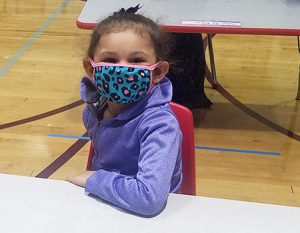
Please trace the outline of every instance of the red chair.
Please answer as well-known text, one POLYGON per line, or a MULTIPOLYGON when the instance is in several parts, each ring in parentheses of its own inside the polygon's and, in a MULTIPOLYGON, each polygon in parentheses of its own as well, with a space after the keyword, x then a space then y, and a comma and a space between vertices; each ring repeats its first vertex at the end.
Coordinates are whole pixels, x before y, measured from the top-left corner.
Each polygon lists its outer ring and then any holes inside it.
MULTIPOLYGON (((183 180, 181 188, 181 194, 196 195, 196 186, 195 163, 195 154, 194 133, 193 116, 191 111, 187 108, 179 104, 172 102, 171 101, 170 105, 177 118, 181 130, 183 135, 182 150, 182 154, 183 176, 183 180)), ((90 170, 94 151, 91 143, 89 154, 87 165, 87 170, 90 170)))

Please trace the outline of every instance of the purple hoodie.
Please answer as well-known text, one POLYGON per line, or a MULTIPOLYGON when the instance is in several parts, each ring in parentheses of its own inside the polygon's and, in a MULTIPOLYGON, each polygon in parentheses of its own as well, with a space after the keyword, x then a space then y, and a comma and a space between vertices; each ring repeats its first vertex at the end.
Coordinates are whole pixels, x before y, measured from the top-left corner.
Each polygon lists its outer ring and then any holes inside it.
POLYGON ((165 206, 169 192, 179 192, 182 180, 181 148, 182 136, 177 120, 169 105, 172 97, 172 86, 170 81, 165 77, 161 82, 154 86, 148 95, 144 98, 121 112, 115 117, 98 120, 94 111, 86 106, 83 112, 83 122, 93 143, 95 153, 91 169, 96 171, 86 182, 86 192, 90 193, 125 210, 146 216, 152 216, 161 212, 165 206))

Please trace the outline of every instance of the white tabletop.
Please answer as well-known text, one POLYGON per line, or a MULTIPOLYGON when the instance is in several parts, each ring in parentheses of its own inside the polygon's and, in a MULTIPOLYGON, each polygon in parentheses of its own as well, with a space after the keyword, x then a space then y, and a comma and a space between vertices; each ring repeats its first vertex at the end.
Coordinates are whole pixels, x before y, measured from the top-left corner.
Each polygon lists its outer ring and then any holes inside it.
POLYGON ((203 197, 170 194, 166 208, 161 214, 153 218, 144 218, 126 213, 84 193, 84 189, 64 181, 0 174, 0 232, 7 233, 50 233, 61 232, 80 233, 84 232, 93 233, 99 232, 120 233, 167 232, 174 233, 178 232, 229 233, 281 233, 285 232, 294 233, 300 233, 300 208, 235 201, 203 197))
POLYGON ((116 0, 112 1, 100 0, 88 0, 78 18, 77 23, 78 27, 83 28, 91 28, 95 26, 95 23, 123 7, 126 9, 140 4, 142 7, 138 12, 155 20, 169 31, 180 32, 193 32, 226 33, 257 34, 284 35, 300 35, 300 0, 254 0, 250 1, 236 0, 147 0, 116 0), (240 26, 232 25, 230 27, 230 22, 241 24, 240 26))

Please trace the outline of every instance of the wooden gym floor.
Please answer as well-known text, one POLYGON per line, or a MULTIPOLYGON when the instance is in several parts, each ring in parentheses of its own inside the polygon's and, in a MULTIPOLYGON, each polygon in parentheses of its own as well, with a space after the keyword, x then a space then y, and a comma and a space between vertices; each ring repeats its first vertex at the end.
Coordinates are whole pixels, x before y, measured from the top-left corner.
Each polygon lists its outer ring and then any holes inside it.
MULTIPOLYGON (((296 37, 235 35, 216 35, 213 40, 218 79, 221 86, 216 91, 207 82, 205 92, 214 104, 211 109, 194 109, 195 124, 197 172, 197 195, 296 206, 300 206, 300 101, 294 100, 297 92, 300 58, 296 37)), ((85 2, 77 0, 64 1, 18 0, 0 0, 0 164, 0 172, 19 175, 47 177, 61 179, 85 169, 89 143, 85 140, 79 140, 72 138, 62 138, 61 135, 84 136, 85 130, 81 121, 81 113, 83 106, 79 100, 79 82, 84 73, 81 62, 88 44, 90 31, 78 29, 75 22, 85 2), (51 175, 57 164, 67 162, 51 175)))

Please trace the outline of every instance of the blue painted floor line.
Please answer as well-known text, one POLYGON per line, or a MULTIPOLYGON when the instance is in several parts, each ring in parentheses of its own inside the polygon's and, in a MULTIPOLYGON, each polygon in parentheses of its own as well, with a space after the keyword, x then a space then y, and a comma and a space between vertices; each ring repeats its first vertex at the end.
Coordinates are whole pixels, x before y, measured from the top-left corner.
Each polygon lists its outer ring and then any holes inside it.
POLYGON ((57 17, 64 9, 70 0, 64 0, 64 1, 60 7, 51 15, 50 15, 37 31, 31 36, 15 54, 1 67, 0 68, 0 78, 5 75, 7 71, 11 68, 26 51, 40 36, 49 26, 57 17))
POLYGON ((204 150, 210 150, 219 151, 230 152, 239 153, 256 154, 266 155, 275 156, 279 156, 282 155, 278 152, 270 152, 262 151, 246 150, 233 149, 227 148, 223 148, 209 147, 199 146, 194 147, 197 149, 204 150))
POLYGON ((90 140, 90 139, 89 137, 77 136, 70 135, 54 134, 49 134, 46 136, 55 137, 62 138, 77 139, 86 140, 90 140))
MULTIPOLYGON (((280 156, 282 155, 278 152, 269 152, 263 151, 245 150, 235 149, 223 148, 211 147, 199 146, 195 146, 196 149, 203 150, 209 150, 220 151, 238 153, 256 154, 265 155, 276 156, 280 156)), ((88 137, 77 136, 71 135, 53 134, 49 134, 46 136, 62 138, 77 139, 86 140, 90 140, 90 138, 88 137)))

